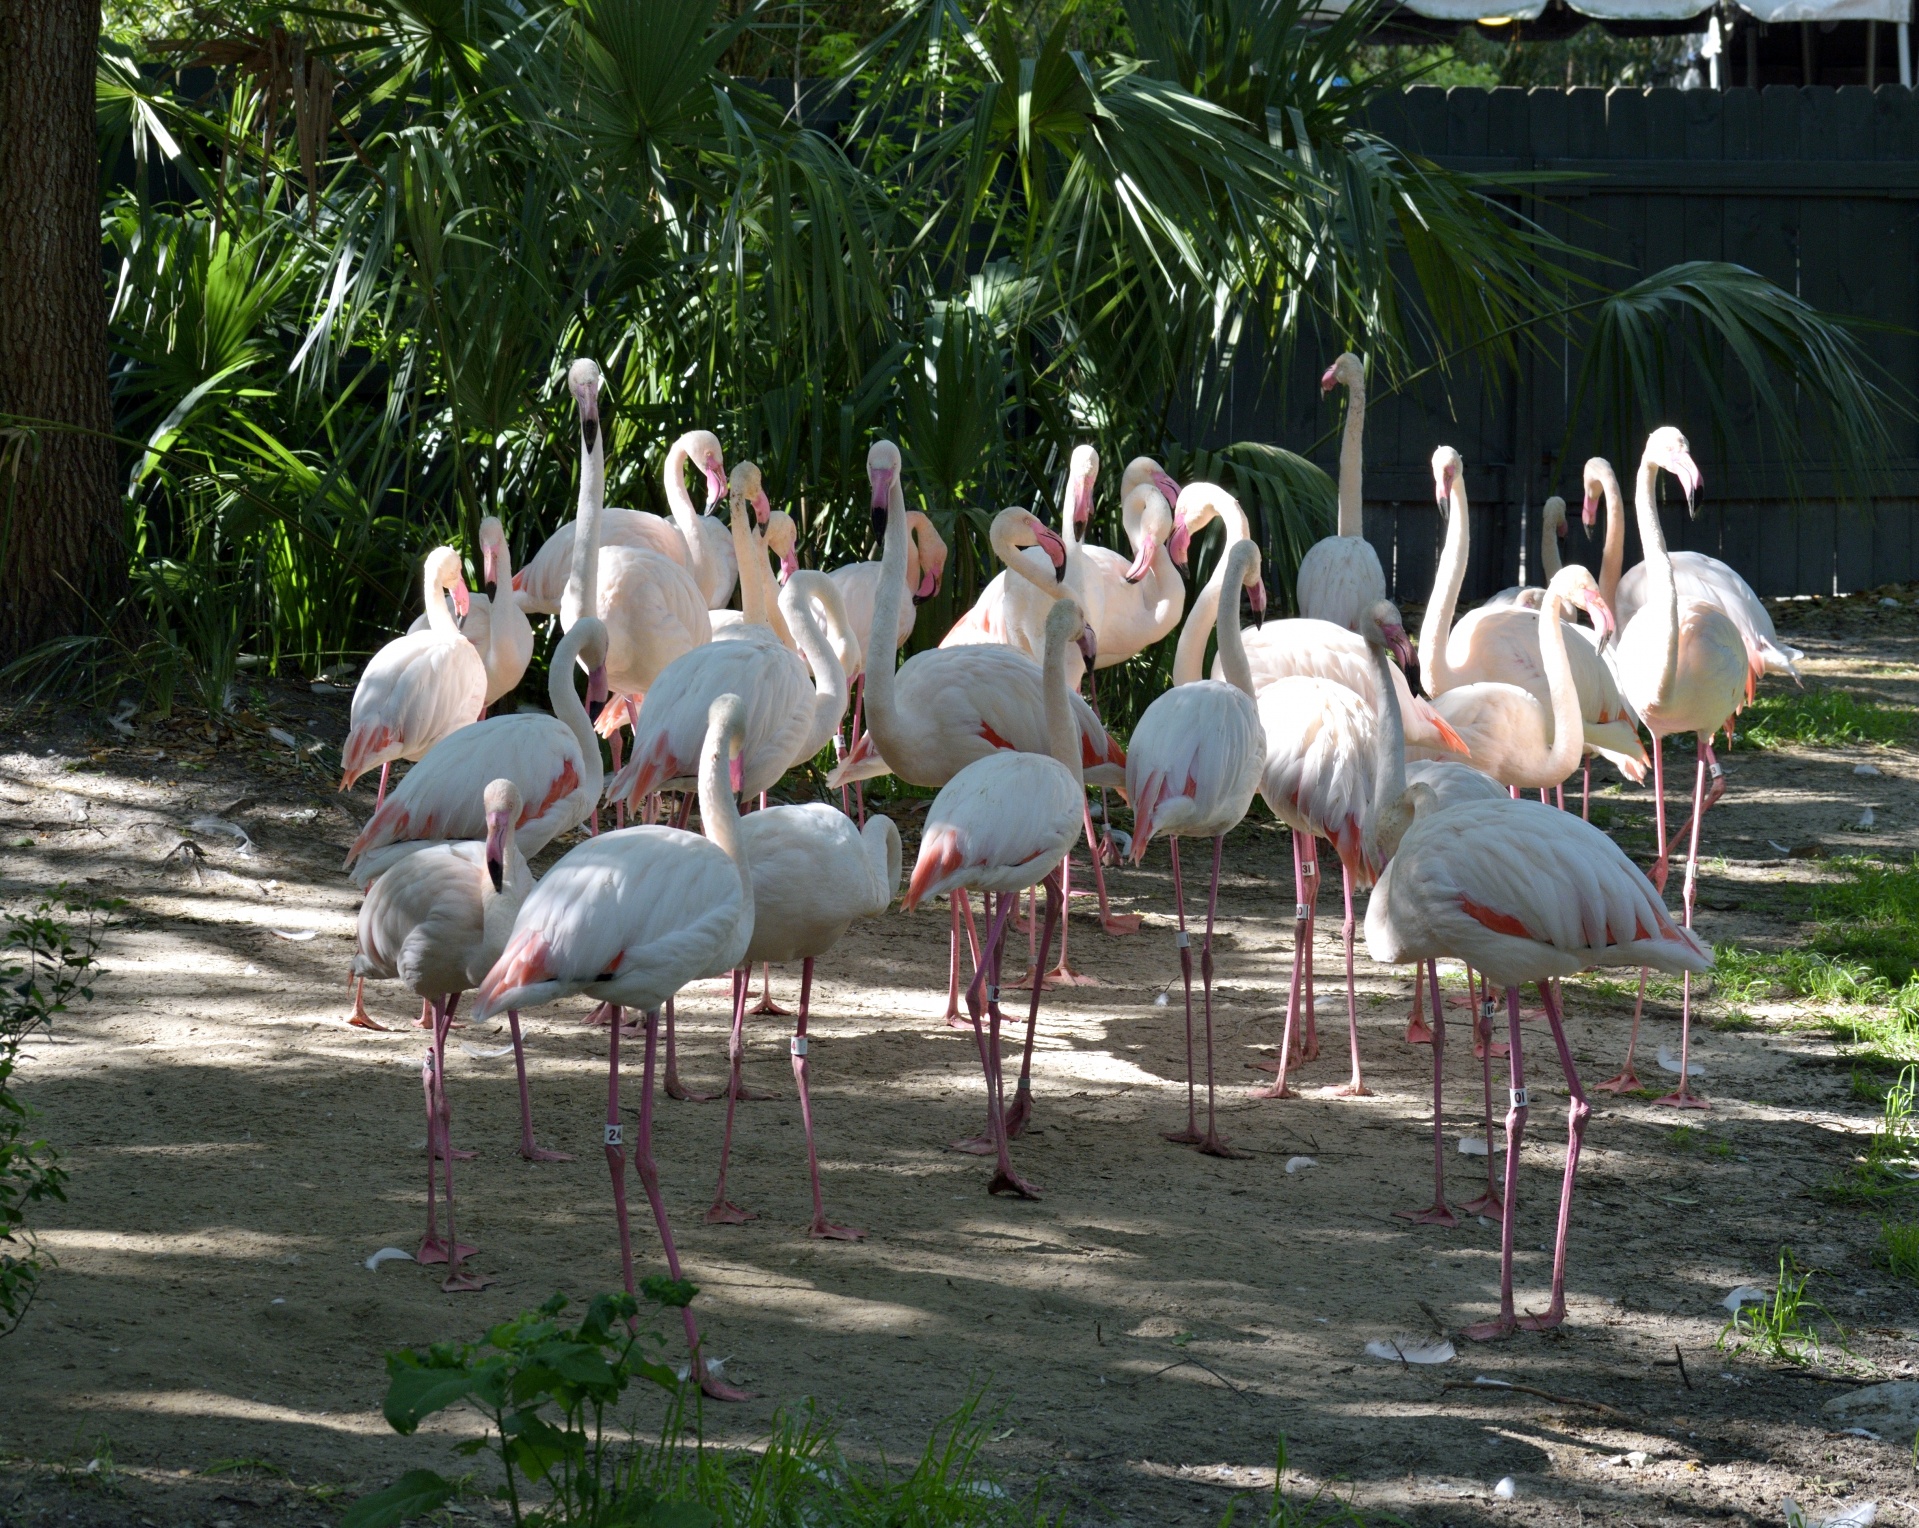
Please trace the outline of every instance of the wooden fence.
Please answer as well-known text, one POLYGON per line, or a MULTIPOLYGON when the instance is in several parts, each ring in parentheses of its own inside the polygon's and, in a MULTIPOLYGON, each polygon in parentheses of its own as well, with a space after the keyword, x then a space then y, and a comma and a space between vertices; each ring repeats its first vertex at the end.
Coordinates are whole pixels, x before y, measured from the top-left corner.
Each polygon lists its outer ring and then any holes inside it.
MULTIPOLYGON (((1890 327, 1861 332, 1865 347, 1906 388, 1919 391, 1919 242, 1919 91, 1773 87, 1761 90, 1413 90, 1382 104, 1371 124, 1401 146, 1463 171, 1574 171, 1590 180, 1533 186, 1515 203, 1552 232, 1615 263, 1594 271, 1612 287, 1686 260, 1725 260, 1749 267, 1822 309, 1890 327)), ((1475 599, 1518 580, 1522 540, 1531 581, 1538 582, 1538 506, 1559 492, 1573 509, 1567 555, 1597 566, 1598 542, 1586 543, 1578 525, 1580 465, 1600 444, 1566 424, 1581 357, 1544 355, 1528 353, 1517 385, 1475 396, 1469 367, 1455 376, 1455 416, 1437 386, 1419 386, 1370 407, 1366 439, 1366 524, 1398 597, 1423 600, 1430 586, 1438 541, 1429 462, 1434 445, 1454 444, 1467 460, 1474 552, 1465 593, 1475 599)), ((1666 509, 1670 545, 1707 551, 1736 567, 1763 596, 1845 592, 1919 578, 1919 425, 1897 425, 1893 460, 1868 499, 1846 498, 1832 463, 1813 460, 1793 475, 1754 422, 1715 443, 1698 378, 1680 372, 1663 417, 1636 424, 1676 423, 1689 434, 1708 486, 1696 520, 1666 509)), ((1324 439, 1340 416, 1304 375, 1331 360, 1330 351, 1278 389, 1240 389, 1226 435, 1303 447, 1332 469, 1337 447, 1324 439)), ((1637 531, 1629 533, 1628 566, 1639 557, 1637 531)))

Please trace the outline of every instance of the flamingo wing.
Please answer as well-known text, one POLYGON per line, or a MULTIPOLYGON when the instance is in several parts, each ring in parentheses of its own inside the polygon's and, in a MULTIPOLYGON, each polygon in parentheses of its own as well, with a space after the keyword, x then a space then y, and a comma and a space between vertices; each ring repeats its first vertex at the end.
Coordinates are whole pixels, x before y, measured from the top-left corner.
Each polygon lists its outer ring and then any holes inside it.
POLYGON ((1059 864, 1080 833, 1084 798, 1080 783, 1059 761, 1038 753, 999 753, 965 766, 942 788, 928 812, 919 852, 903 905, 908 911, 929 898, 959 888, 999 891, 1018 890, 1035 884, 1059 864))
POLYGON ((1258 711, 1265 747, 1259 792, 1276 817, 1290 828, 1332 841, 1345 867, 1360 885, 1370 884, 1376 870, 1364 849, 1372 817, 1374 729, 1371 710, 1355 693, 1329 680, 1302 677, 1280 681, 1259 692, 1258 711))
POLYGON ((1132 857, 1137 864, 1155 834, 1215 837, 1243 819, 1262 778, 1266 757, 1261 721, 1253 700, 1234 686, 1218 681, 1202 681, 1172 688, 1157 697, 1135 727, 1126 765, 1126 793, 1136 812, 1132 857))
POLYGON ((1343 629, 1356 631, 1367 610, 1387 597, 1384 574, 1376 550, 1361 536, 1331 536, 1316 542, 1302 558, 1297 577, 1297 598, 1302 617, 1326 621, 1343 629))

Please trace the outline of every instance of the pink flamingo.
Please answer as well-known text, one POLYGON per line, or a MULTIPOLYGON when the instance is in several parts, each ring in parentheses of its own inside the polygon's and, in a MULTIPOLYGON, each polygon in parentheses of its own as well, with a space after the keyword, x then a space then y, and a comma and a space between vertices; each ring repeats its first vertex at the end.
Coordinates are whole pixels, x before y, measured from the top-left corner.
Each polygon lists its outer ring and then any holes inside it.
MULTIPOLYGON (((1045 963, 1063 903, 1057 871, 1082 828, 1085 806, 1080 737, 1067 676, 1065 648, 1086 629, 1079 607, 1068 597, 1057 602, 1047 619, 1044 665, 1046 751, 994 751, 963 766, 943 785, 928 811, 918 857, 902 907, 909 911, 934 895, 983 893, 989 932, 965 996, 986 1080, 988 1127, 984 1140, 965 1144, 996 1154, 996 1170, 987 1191, 1038 1199, 1038 1189, 1013 1170, 1008 1142, 1031 1114, 1030 1068, 1042 982, 1033 981, 1016 1109, 1006 1110, 1000 1056, 999 972, 1006 925, 1022 891, 1044 881, 1047 911, 1034 969, 1045 963), (982 987, 991 1031, 981 1027, 982 987)), ((876 690, 873 720, 879 725, 881 711, 876 690)), ((887 554, 892 556, 894 536, 889 527, 887 554)))
MULTIPOLYGON (((1546 497, 1540 511, 1540 572, 1545 583, 1560 571, 1563 561, 1557 543, 1567 535, 1567 504, 1562 497, 1557 494, 1546 497)), ((1500 591, 1485 601, 1479 608, 1485 610, 1512 607, 1521 607, 1536 610, 1543 598, 1543 586, 1517 585, 1500 591)))
MULTIPOLYGON (((402 980, 431 1006, 434 1036, 422 1071, 429 1127, 427 1223, 418 1261, 448 1264, 447 1292, 481 1290, 489 1282, 461 1269, 461 1262, 476 1250, 457 1241, 448 1108, 444 1084, 444 1045, 453 1005, 461 993, 476 985, 499 956, 532 881, 513 826, 522 806, 519 789, 510 779, 490 781, 481 799, 486 828, 483 842, 442 843, 423 847, 375 881, 359 912, 356 976, 402 980), (437 1233, 435 1195, 436 1162, 443 1171, 448 1228, 444 1241, 437 1233)), ((535 1147, 522 1067, 522 1153, 532 1160, 564 1161, 570 1158, 535 1147)), ((510 1013, 516 1045, 519 1037, 517 1014, 510 1013)))
MULTIPOLYGON (((1038 663, 1043 650, 1045 620, 1052 604, 1069 594, 1067 544, 1035 515, 1020 507, 1008 507, 995 516, 989 527, 989 543, 1004 567, 940 641, 941 650, 980 645, 1003 645, 1038 663)), ((1068 657, 1068 685, 1078 690, 1086 665, 1076 655, 1068 657)))
POLYGON ((1322 393, 1330 393, 1336 385, 1346 385, 1348 401, 1340 454, 1337 500, 1337 534, 1314 543, 1301 560, 1297 578, 1297 598, 1301 617, 1320 620, 1357 632, 1368 608, 1386 597, 1385 578, 1376 551, 1364 537, 1362 488, 1363 432, 1366 399, 1364 363, 1348 351, 1340 355, 1321 377, 1322 393))
MULTIPOLYGON (((612 1181, 624 1284, 630 1294, 635 1288, 625 1177, 624 1126, 620 1116, 619 1059, 623 1007, 638 1007, 644 1014, 645 1050, 635 1162, 659 1231, 671 1277, 683 1276, 652 1154, 653 1087, 660 1006, 689 982, 726 973, 739 963, 750 943, 754 919, 753 882, 729 777, 743 737, 745 711, 737 696, 721 696, 713 702, 699 770, 699 795, 704 837, 664 826, 639 826, 601 834, 574 848, 547 872, 524 902, 505 948, 476 991, 475 1015, 482 1020, 504 1010, 537 1006, 583 991, 608 1006, 610 1046, 604 1149, 612 1181)), ((743 1393, 724 1384, 701 1357, 699 1331, 689 1307, 682 1314, 694 1372, 706 1394, 722 1399, 745 1399, 743 1393)))
MULTIPOLYGON (((1645 602, 1618 639, 1617 660, 1627 695, 1652 735, 1658 857, 1650 873, 1654 885, 1664 892, 1671 846, 1667 840, 1662 741, 1670 734, 1693 730, 1697 740, 1697 762, 1683 899, 1685 928, 1691 929, 1695 897, 1699 841, 1703 816, 1724 792, 1724 778, 1711 746, 1711 733, 1728 725, 1749 694, 1750 653, 1736 623, 1714 603, 1681 599, 1655 502, 1657 473, 1663 468, 1679 481, 1690 507, 1702 481, 1683 433, 1664 426, 1650 435, 1639 467, 1635 500, 1647 571, 1645 602)), ((1676 1107, 1707 1107, 1689 1087, 1690 976, 1684 981, 1680 1083, 1673 1093, 1660 1101, 1676 1107)), ((1646 988, 1643 974, 1625 1066, 1619 1076, 1597 1086, 1616 1092, 1641 1086, 1631 1067, 1646 988)))
MULTIPOLYGON (((733 555, 724 532, 707 514, 696 513, 685 490, 684 471, 690 460, 706 475, 709 513, 726 491, 727 473, 719 441, 709 432, 697 429, 680 437, 668 452, 664 470, 665 489, 672 512, 670 520, 653 513, 608 506, 602 510, 600 532, 603 546, 622 545, 666 557, 690 571, 704 598, 724 606, 731 593, 736 572, 733 555)), ((573 558, 572 547, 578 520, 563 523, 544 544, 513 584, 529 613, 558 613, 573 558)))
MULTIPOLYGON (((1747 701, 1751 700, 1757 681, 1767 673, 1786 674, 1799 681, 1797 664, 1805 654, 1778 641, 1776 628, 1762 601, 1739 574, 1724 562, 1696 551, 1668 552, 1679 600, 1709 604, 1721 609, 1739 631, 1748 659, 1747 701)), ((1586 463, 1583 521, 1589 532, 1596 520, 1599 497, 1604 496, 1607 516, 1600 576, 1601 591, 1613 609, 1621 632, 1647 601, 1650 576, 1647 561, 1622 574, 1625 518, 1617 476, 1604 458, 1594 457, 1586 463)))
MULTIPOLYGON (((485 583, 492 586, 495 594, 471 593, 466 615, 459 619, 459 629, 480 655, 487 674, 485 705, 489 707, 517 687, 531 661, 534 643, 532 630, 519 595, 512 589, 513 567, 503 525, 496 516, 483 518, 479 530, 485 583)), ((409 635, 430 629, 430 616, 424 612, 408 629, 409 635)))
POLYGON ((1577 1161, 1590 1108, 1580 1084, 1551 980, 1595 966, 1655 966, 1664 971, 1690 973, 1711 968, 1711 957, 1690 932, 1675 925, 1649 882, 1602 832, 1568 813, 1531 801, 1477 802, 1440 810, 1428 787, 1413 785, 1406 794, 1408 827, 1389 825, 1384 844, 1393 854, 1371 898, 1365 933, 1373 960, 1405 964, 1454 956, 1481 971, 1507 993, 1510 1083, 1502 1221, 1501 1299, 1498 1318, 1465 1329, 1477 1341, 1499 1337, 1518 1329, 1545 1330, 1563 1323, 1566 1246, 1577 1161), (1538 985, 1569 1092, 1568 1146, 1558 1216, 1550 1301, 1544 1313, 1516 1319, 1512 1283, 1519 1161, 1529 1104, 1524 1077, 1518 987, 1527 981, 1538 985))
POLYGON ((469 597, 460 568, 460 556, 452 547, 436 548, 425 561, 425 609, 429 630, 404 635, 384 645, 368 663, 352 696, 349 733, 342 746, 342 792, 376 764, 382 769, 376 805, 384 801, 391 761, 420 759, 439 741, 483 716, 488 686, 487 671, 478 651, 461 632, 456 619, 469 611, 469 597))
POLYGON ((1215 1156, 1239 1156, 1217 1132, 1211 995, 1213 968, 1211 943, 1217 903, 1224 835, 1244 819, 1260 781, 1266 757, 1260 719, 1239 633, 1237 590, 1249 590, 1256 623, 1263 615, 1265 600, 1258 547, 1251 540, 1234 543, 1223 562, 1226 584, 1235 590, 1235 599, 1219 604, 1216 623, 1221 659, 1229 680, 1199 680, 1167 690, 1151 703, 1135 728, 1127 762, 1127 793, 1136 814, 1131 858, 1138 865, 1156 833, 1169 839, 1178 930, 1176 942, 1184 987, 1189 1118, 1185 1129, 1166 1138, 1215 1156), (1208 1081, 1208 1119, 1203 1134, 1197 1128, 1193 1060, 1192 959, 1185 921, 1179 846, 1180 838, 1211 838, 1213 864, 1200 957, 1208 1081))
POLYGON ((814 1215, 808 1233, 815 1238, 859 1240, 866 1232, 827 1221, 824 1212, 810 1103, 808 1018, 815 961, 834 947, 854 920, 882 915, 900 886, 902 855, 899 833, 889 818, 875 815, 860 830, 845 814, 821 802, 761 809, 740 819, 751 870, 755 913, 752 940, 733 976, 733 1026, 730 1040, 727 1121, 714 1200, 706 1215, 707 1222, 739 1223, 755 1217, 727 1200, 727 1171, 735 1105, 743 1097, 744 1019, 752 964, 802 961, 799 1008, 790 1050, 805 1132, 814 1215))

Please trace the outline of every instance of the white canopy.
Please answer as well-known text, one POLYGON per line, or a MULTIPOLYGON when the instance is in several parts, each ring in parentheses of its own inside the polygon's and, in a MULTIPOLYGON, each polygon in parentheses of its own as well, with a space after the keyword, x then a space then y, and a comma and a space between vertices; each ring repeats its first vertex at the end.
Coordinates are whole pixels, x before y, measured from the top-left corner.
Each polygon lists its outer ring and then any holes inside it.
MULTIPOLYGON (((1912 0, 1738 0, 1740 8, 1765 23, 1818 22, 1869 20, 1904 22, 1910 20, 1912 0)), ((1533 20, 1543 13, 1546 0, 1401 0, 1406 10, 1429 19, 1457 22, 1533 20)), ((1603 21, 1674 21, 1706 16, 1713 8, 1713 0, 1565 0, 1574 12, 1603 21)), ((1345 9, 1344 0, 1322 0, 1322 10, 1337 11, 1345 9)))

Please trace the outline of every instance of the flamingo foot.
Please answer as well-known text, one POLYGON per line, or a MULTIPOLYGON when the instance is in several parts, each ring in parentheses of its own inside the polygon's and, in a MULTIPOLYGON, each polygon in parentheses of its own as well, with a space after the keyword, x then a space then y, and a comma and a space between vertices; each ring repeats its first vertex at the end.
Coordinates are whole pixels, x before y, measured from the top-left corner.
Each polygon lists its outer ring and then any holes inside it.
POLYGON ((1660 1105, 1681 1109, 1707 1110, 1711 1108, 1710 1100, 1693 1093, 1682 1083, 1681 1087, 1673 1092, 1654 1101, 1660 1105))
MULTIPOLYGON (((459 1161, 469 1161, 475 1159, 477 1151, 453 1148, 450 1153, 452 1160, 459 1161)), ((436 1148, 434 1154, 436 1160, 445 1161, 448 1155, 447 1150, 436 1148)))
POLYGON ((1393 1212, 1394 1216, 1416 1224, 1432 1225, 1450 1229, 1458 1227, 1458 1220, 1453 1211, 1440 1200, 1432 1207, 1421 1211, 1401 1210, 1393 1212))
POLYGON ((1538 1315, 1529 1315, 1519 1318, 1517 1324, 1520 1329, 1528 1331, 1544 1331, 1553 1329, 1563 1324, 1566 1317, 1563 1297, 1554 1301, 1545 1313, 1538 1315))
POLYGON ((729 1201, 717 1200, 704 1214, 705 1222, 711 1224, 743 1224, 758 1218, 757 1213, 746 1211, 729 1201))
POLYGON ((1039 1200, 1042 1196, 1036 1186, 1009 1168, 1001 1168, 994 1176, 987 1188, 987 1192, 992 1195, 1011 1193, 1023 1200, 1039 1200))
POLYGON ((770 996, 770 994, 762 997, 756 1005, 746 1011, 750 1015, 791 1016, 792 1011, 784 1008, 777 1004, 770 996))
POLYGON ((1474 1058, 1483 1060, 1490 1056, 1495 1059, 1502 1059, 1508 1056, 1510 1047, 1506 1042, 1491 1042, 1490 1047, 1476 1040, 1473 1053, 1474 1058))
POLYGON ((815 1218, 808 1230, 809 1236, 816 1239, 826 1239, 846 1241, 861 1241, 869 1234, 862 1229, 830 1223, 822 1215, 815 1218))
POLYGON ((1500 1317, 1490 1321, 1469 1325, 1462 1330, 1461 1335, 1476 1342, 1483 1342, 1499 1340, 1512 1335, 1518 1330, 1519 1323, 1512 1317, 1500 1317))
POLYGON ((1368 1097, 1375 1096, 1373 1091, 1361 1081, 1356 1080, 1332 1089, 1332 1096, 1339 1097, 1368 1097))
POLYGON ((665 1081, 663 1089, 667 1096, 679 1101, 700 1102, 712 1102, 721 1095, 715 1094, 691 1092, 682 1085, 675 1076, 665 1081))
POLYGON ((1270 1100, 1296 1099, 1300 1095, 1290 1086, 1282 1087, 1276 1080, 1272 1087, 1250 1089, 1249 1096, 1255 1099, 1270 1100))
POLYGON ((1410 1017, 1404 1035, 1405 1043, 1415 1045, 1431 1045, 1433 1036, 1432 1031, 1419 1013, 1410 1017))
POLYGON ((362 1010, 350 1016, 346 1022, 350 1026, 374 1031, 391 1032, 390 1027, 380 1023, 362 1010))
POLYGON ((1499 1196, 1489 1190, 1478 1197, 1459 1206, 1460 1212, 1469 1216, 1497 1219, 1503 1217, 1504 1210, 1503 1203, 1499 1196))
POLYGON ((707 1398, 724 1402, 743 1402, 753 1398, 753 1394, 727 1384, 710 1373, 702 1377, 700 1384, 700 1390, 707 1398))
POLYGON ((1136 914, 1123 914, 1109 913, 1101 917, 1101 926, 1106 933, 1116 937, 1137 933, 1143 925, 1143 916, 1136 914))
POLYGON ((528 1140, 521 1143, 519 1153, 524 1160, 537 1163, 562 1163, 574 1160, 573 1155, 540 1147, 528 1140))
POLYGON ((440 1285, 442 1292, 452 1293, 459 1292, 480 1292, 490 1286, 495 1280, 465 1271, 451 1273, 440 1285))
POLYGON ((1209 1131, 1197 1144, 1197 1149, 1200 1154, 1227 1160, 1249 1159, 1252 1153, 1233 1148, 1228 1139, 1219 1135, 1214 1131, 1209 1131))
POLYGON ((965 1139, 950 1143, 948 1149, 957 1152, 979 1156, 994 1154, 997 1150, 997 1144, 990 1136, 984 1135, 965 1139))
POLYGON ((1162 1138, 1171 1143, 1180 1145, 1197 1146, 1206 1138, 1197 1128, 1190 1126, 1182 1130, 1162 1132, 1162 1138))
MULTIPOLYGON (((416 1258, 418 1263, 429 1265, 449 1262, 449 1248, 444 1240, 436 1236, 423 1238, 416 1258)), ((458 1259, 463 1260, 476 1254, 479 1248, 460 1243, 456 1249, 458 1259)))
POLYGON ((945 1027, 952 1030, 964 1030, 970 1033, 972 1029, 972 1023, 969 1017, 963 1013, 951 1012, 946 1016, 945 1027))
POLYGON ((1616 1094, 1640 1091, 1645 1086, 1630 1066, 1613 1078, 1593 1084, 1594 1091, 1604 1091, 1616 1094))
MULTIPOLYGON (((1074 971, 1063 964, 1045 972, 1043 978, 1043 990, 1061 986, 1096 986, 1101 984, 1097 978, 1074 971)), ((1021 977, 1009 984, 1009 989, 1032 990, 1034 974, 1030 967, 1021 977)), ((970 1020, 963 1025, 954 1026, 970 1028, 970 1020)))

